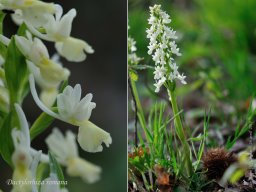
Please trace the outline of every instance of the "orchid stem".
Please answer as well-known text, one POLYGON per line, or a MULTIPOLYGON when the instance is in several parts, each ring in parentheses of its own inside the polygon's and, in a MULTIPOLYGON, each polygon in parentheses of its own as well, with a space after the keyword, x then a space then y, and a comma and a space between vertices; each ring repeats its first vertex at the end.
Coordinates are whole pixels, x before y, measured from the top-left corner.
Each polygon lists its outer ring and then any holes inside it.
POLYGON ((170 99, 171 105, 172 103, 172 108, 175 118, 174 120, 175 130, 183 146, 183 147, 185 154, 184 156, 187 170, 188 174, 188 176, 191 176, 193 171, 192 163, 190 157, 190 150, 189 145, 187 141, 185 131, 183 127, 179 112, 179 110, 175 90, 169 90, 170 99))
POLYGON ((136 114, 145 133, 146 138, 148 143, 151 143, 152 139, 149 132, 147 128, 147 125, 144 114, 141 103, 139 97, 137 89, 135 82, 136 81, 131 80, 130 82, 132 91, 133 93, 134 99, 136 103, 137 110, 137 114, 136 114))

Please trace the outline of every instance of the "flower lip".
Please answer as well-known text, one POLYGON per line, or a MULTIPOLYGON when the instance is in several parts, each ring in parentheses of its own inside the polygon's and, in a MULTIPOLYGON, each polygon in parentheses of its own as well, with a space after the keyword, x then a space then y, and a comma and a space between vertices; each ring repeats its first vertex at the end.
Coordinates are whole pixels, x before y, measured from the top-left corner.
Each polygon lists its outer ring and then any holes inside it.
POLYGON ((96 152, 100 152, 104 149, 103 148, 102 144, 105 143, 106 147, 109 147, 112 143, 112 139, 109 133, 105 131, 98 127, 94 124, 89 121, 85 121, 79 128, 78 139, 78 141, 81 147, 86 151, 94 153, 96 152))
POLYGON ((102 172, 101 167, 100 167, 89 162, 80 158, 75 158, 71 160, 70 160, 68 168, 67 166, 67 171, 69 175, 74 176, 80 176, 85 182, 89 183, 93 183, 97 182, 100 178, 101 170, 102 172))

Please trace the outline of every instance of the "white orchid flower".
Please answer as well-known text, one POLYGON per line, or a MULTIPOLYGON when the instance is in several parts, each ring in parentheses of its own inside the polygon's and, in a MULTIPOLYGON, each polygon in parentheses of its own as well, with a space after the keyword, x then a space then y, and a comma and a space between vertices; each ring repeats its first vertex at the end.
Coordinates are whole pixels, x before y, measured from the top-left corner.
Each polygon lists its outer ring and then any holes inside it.
MULTIPOLYGON (((46 105, 50 107, 54 102, 58 93, 58 87, 62 81, 68 79, 70 72, 69 70, 63 67, 59 60, 59 56, 53 55, 53 57, 49 58, 49 54, 46 47, 40 39, 36 38, 33 39, 31 34, 27 30, 26 34, 27 38, 20 36, 15 36, 15 41, 17 46, 22 53, 27 59, 27 64, 30 71, 34 76, 38 85, 39 85, 42 90, 40 96, 43 101, 46 105)), ((6 45, 7 47, 11 40, 0 34, 0 41, 6 45)), ((1 63, 1 57, 0 59, 0 65, 1 63)), ((0 83, 1 86, 1 80, 0 83)))
POLYGON ((33 27, 30 23, 26 23, 31 32, 35 35, 42 39, 49 41, 55 42, 55 46, 59 54, 64 57, 69 61, 79 62, 85 60, 86 58, 86 54, 84 53, 92 54, 94 51, 90 45, 86 42, 85 41, 69 36, 71 35, 72 23, 76 15, 76 10, 72 8, 69 12, 62 16, 63 12, 62 7, 58 6, 55 15, 49 15, 48 21, 43 27, 45 31, 45 33, 41 33, 37 28, 33 27))
MULTIPOLYGON (((21 108, 18 104, 15 104, 15 108, 18 115, 19 120, 20 124, 20 130, 17 130, 16 128, 12 130, 12 137, 14 145, 14 152, 12 156, 12 161, 14 165, 15 169, 14 168, 13 179, 15 181, 25 181, 23 180, 31 181, 35 178, 36 170, 38 164, 40 159, 41 153, 41 151, 37 152, 36 151, 33 155, 31 152, 30 139, 29 127, 24 113, 21 108)), ((20 182, 22 183, 19 185, 14 185, 12 191, 13 192, 22 192, 35 191, 36 187, 31 184, 31 183, 28 184, 20 182)))
POLYGON ((84 181, 89 183, 93 183, 99 180, 100 179, 101 169, 100 167, 93 164, 85 160, 80 158, 78 154, 78 149, 75 140, 75 135, 70 131, 67 132, 65 138, 64 136, 58 129, 54 129, 52 133, 46 140, 46 142, 49 148, 53 153, 55 155, 58 162, 67 167, 67 173, 71 176, 77 176, 81 177, 84 181))
POLYGON ((13 10, 15 13, 11 15, 16 24, 20 25, 24 22, 25 22, 29 23, 35 27, 40 27, 45 23, 46 23, 49 16, 50 15, 54 14, 56 11, 56 5, 52 3, 47 3, 42 1, 36 0, 0 0, 0 9, 2 9, 13 10))
POLYGON ((99 152, 103 150, 102 143, 105 143, 107 147, 112 143, 112 139, 109 133, 101 129, 89 121, 90 116, 92 111, 96 106, 95 102, 91 102, 92 94, 87 94, 81 101, 81 87, 78 83, 73 89, 71 86, 67 86, 62 93, 57 96, 57 101, 58 113, 53 112, 42 103, 39 98, 36 91, 34 78, 31 74, 29 78, 31 92, 34 99, 38 106, 46 113, 51 116, 55 118, 74 125, 79 126, 78 139, 79 144, 85 151, 92 152, 99 152))
POLYGON ((40 78, 43 80, 39 81, 42 83, 43 81, 43 85, 47 87, 57 87, 60 83, 61 81, 65 80, 69 77, 70 73, 69 70, 63 67, 59 64, 50 59, 49 54, 47 49, 43 43, 40 39, 36 38, 33 39, 31 34, 27 31, 27 38, 20 36, 15 35, 15 41, 17 46, 22 53, 28 60, 27 59, 28 67, 29 65, 31 70, 32 68, 32 73, 39 73, 40 75, 37 80, 40 78), (41 69, 40 70, 40 73, 35 71, 37 69, 30 66, 34 64, 37 68, 41 69))
POLYGON ((49 4, 49 7, 41 6, 26 7, 21 9, 16 9, 14 14, 11 15, 13 20, 17 25, 21 25, 23 23, 28 23, 33 26, 33 27, 38 28, 42 27, 44 24, 48 22, 48 18, 57 11, 55 9, 57 5, 51 4, 49 4))
MULTIPOLYGON (((18 181, 22 181, 26 180, 30 181, 33 179, 31 169, 30 171, 30 166, 33 159, 29 151, 30 147, 31 146, 27 145, 27 140, 26 136, 23 132, 13 128, 12 132, 12 136, 14 144, 15 150, 12 156, 12 161, 14 165, 13 180, 18 181)), ((32 189, 32 185, 25 184, 21 183, 21 185, 14 185, 13 189, 11 190, 14 192, 22 192, 31 191, 32 189)))
POLYGON ((47 49, 41 40, 37 38, 32 38, 31 34, 27 31, 27 38, 19 36, 15 36, 16 44, 19 49, 27 58, 27 64, 30 71, 34 76, 37 82, 42 89, 41 93, 41 97, 43 101, 46 105, 50 107, 54 102, 58 93, 58 88, 61 82, 62 81, 67 79, 70 75, 70 71, 62 66, 60 62, 54 57, 50 59, 49 54, 47 49))
POLYGON ((42 1, 38 0, 0 0, 1 9, 7 9, 12 10, 28 8, 35 7, 39 7, 44 9, 45 10, 50 10, 54 11, 55 10, 54 5, 53 3, 46 3, 42 1))

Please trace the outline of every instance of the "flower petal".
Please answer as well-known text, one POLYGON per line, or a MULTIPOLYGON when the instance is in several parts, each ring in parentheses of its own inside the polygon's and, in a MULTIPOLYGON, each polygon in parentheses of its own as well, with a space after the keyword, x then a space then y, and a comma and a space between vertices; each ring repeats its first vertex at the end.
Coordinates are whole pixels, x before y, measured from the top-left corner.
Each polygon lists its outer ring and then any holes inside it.
POLYGON ((96 103, 92 102, 91 102, 93 95, 90 93, 88 94, 79 102, 77 107, 76 112, 74 115, 75 117, 78 121, 89 120, 90 117, 93 109, 96 107, 96 103))
POLYGON ((62 17, 59 23, 58 28, 58 33, 62 34, 61 35, 61 36, 66 37, 66 38, 70 36, 72 27, 72 23, 74 18, 76 15, 77 14, 75 9, 72 9, 62 17))

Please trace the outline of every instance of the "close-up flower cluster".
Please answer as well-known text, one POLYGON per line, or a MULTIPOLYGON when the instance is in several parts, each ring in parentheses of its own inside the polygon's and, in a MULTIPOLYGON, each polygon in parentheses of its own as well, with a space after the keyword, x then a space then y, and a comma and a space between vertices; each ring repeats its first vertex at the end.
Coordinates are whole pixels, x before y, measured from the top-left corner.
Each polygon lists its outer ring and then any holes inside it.
POLYGON ((63 182, 63 174, 60 166, 66 166, 68 175, 74 177, 81 177, 84 182, 93 183, 100 179, 102 170, 101 167, 79 157, 78 152, 77 140, 80 146, 84 151, 92 153, 102 152, 104 142, 108 148, 112 141, 110 134, 89 121, 92 111, 96 107, 96 103, 92 102, 93 95, 90 93, 81 99, 82 93, 81 85, 77 83, 74 88, 67 84, 70 74, 70 70, 63 65, 60 60, 61 56, 68 61, 81 62, 86 59, 86 55, 94 53, 92 47, 85 41, 71 36, 72 27, 72 23, 77 14, 76 9, 72 9, 64 15, 62 5, 35 0, 0 0, 0 100, 0 109, 1 113, 0 122, 0 140, 11 138, 5 144, 1 144, 1 155, 6 162, 13 167, 13 173, 12 180, 17 182, 26 181, 36 181, 38 178, 37 171, 38 173, 40 163, 49 164, 50 170, 46 178, 41 178, 46 184, 39 187, 34 183, 13 185, 12 192, 19 192, 39 191, 44 192, 66 192, 67 190, 63 184, 48 185, 46 181, 56 181, 63 182), (54 119, 58 119, 71 125, 80 127, 77 135, 71 131, 67 131, 65 137, 58 128, 55 128, 51 134, 45 139, 49 150, 49 154, 43 154, 41 150, 36 150, 31 147, 31 141, 45 130, 54 119), (30 91, 35 102, 43 113, 33 125, 29 129, 29 124, 21 107, 24 100, 30 91), (4 19, 9 16, 19 27, 18 32, 9 38, 3 34, 4 24, 4 19), (54 42, 56 53, 51 57, 44 41, 54 42), (39 95, 35 85, 40 86, 40 93, 39 95), (49 123, 44 122, 50 119, 49 123))
POLYGON ((155 5, 150 8, 150 17, 147 22, 150 24, 150 28, 146 30, 147 34, 147 37, 150 41, 148 48, 148 54, 153 56, 151 57, 155 63, 154 80, 155 78, 156 83, 154 84, 156 88, 154 92, 159 92, 162 85, 164 85, 167 80, 172 82, 176 79, 180 80, 181 84, 186 84, 185 78, 187 77, 179 73, 177 64, 175 62, 173 56, 181 56, 179 49, 175 41, 177 38, 176 31, 172 29, 167 25, 171 23, 170 16, 165 12, 161 10, 161 5, 155 5))

